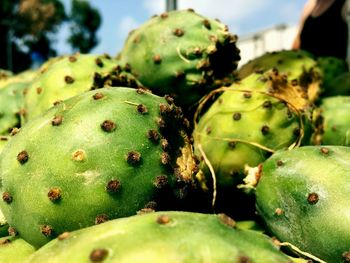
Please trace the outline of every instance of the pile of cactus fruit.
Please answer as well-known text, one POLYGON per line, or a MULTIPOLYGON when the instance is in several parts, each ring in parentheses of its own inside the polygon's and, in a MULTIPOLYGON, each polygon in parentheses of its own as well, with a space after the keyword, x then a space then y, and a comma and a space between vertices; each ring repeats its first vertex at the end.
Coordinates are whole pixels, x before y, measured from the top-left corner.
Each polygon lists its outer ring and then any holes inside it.
POLYGON ((346 62, 332 57, 317 58, 304 50, 284 50, 266 53, 238 67, 240 56, 236 35, 218 20, 205 17, 190 9, 164 13, 153 17, 129 34, 122 48, 115 57, 104 54, 72 54, 51 58, 37 69, 16 74, 0 69, 0 263, 72 262, 76 263, 95 262, 156 263, 160 262, 305 263, 350 263, 350 202, 350 95, 349 74, 346 62))

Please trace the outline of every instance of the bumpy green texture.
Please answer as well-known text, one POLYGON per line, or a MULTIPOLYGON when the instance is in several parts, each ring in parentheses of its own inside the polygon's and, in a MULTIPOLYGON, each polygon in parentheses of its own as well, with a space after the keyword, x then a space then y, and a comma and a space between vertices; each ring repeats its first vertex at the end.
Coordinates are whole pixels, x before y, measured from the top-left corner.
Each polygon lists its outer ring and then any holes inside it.
POLYGON ((343 95, 348 96, 350 95, 350 72, 346 72, 346 73, 341 74, 336 77, 333 78, 329 83, 327 88, 324 92, 323 95, 324 97, 329 96, 339 96, 343 95))
POLYGON ((8 237, 4 237, 0 238, 0 263, 22 263, 29 258, 29 256, 35 252, 35 251, 34 247, 29 244, 19 237, 7 236, 8 237))
POLYGON ((212 166, 215 172, 218 186, 235 186, 242 182, 242 175, 245 165, 255 166, 264 161, 275 150, 292 146, 298 146, 303 138, 308 140, 309 134, 309 121, 305 114, 309 112, 308 101, 303 98, 303 94, 298 92, 298 87, 291 85, 285 77, 276 71, 263 74, 252 74, 241 82, 223 90, 224 92, 199 119, 194 131, 194 146, 196 155, 200 158, 202 168, 209 179, 212 175, 209 170, 208 161, 212 166))
POLYGON ((122 69, 115 60, 106 55, 101 56, 97 55, 91 55, 78 54, 64 57, 58 57, 50 60, 41 67, 40 74, 30 85, 25 99, 27 112, 26 115, 26 120, 31 120, 44 112, 58 102, 69 98, 89 90, 94 89, 101 88, 105 86, 112 86, 139 87, 142 85, 132 76, 125 70, 129 69, 122 69))
POLYGON ((332 97, 324 98, 321 102, 319 109, 317 110, 316 127, 315 132, 313 136, 313 144, 333 145, 337 145, 350 146, 350 96, 336 96, 332 97))
POLYGON ((252 60, 241 66, 238 71, 238 78, 243 79, 255 72, 265 72, 273 68, 277 69, 282 73, 286 74, 289 79, 297 81, 300 86, 308 90, 308 96, 311 101, 315 101, 318 97, 320 92, 320 82, 321 72, 317 66, 317 61, 313 59, 311 54, 302 50, 282 50, 284 51, 272 52, 268 52, 263 55, 252 60))
POLYGON ((165 209, 175 205, 176 198, 182 198, 188 183, 192 183, 192 175, 197 169, 191 149, 182 129, 184 120, 179 109, 171 101, 151 94, 142 90, 114 87, 87 92, 56 105, 39 118, 27 123, 6 145, 0 160, 0 172, 2 200, 0 206, 10 225, 27 241, 37 247, 42 245, 63 232, 77 229, 115 218, 132 215, 142 209, 165 209))
POLYGON ((21 126, 21 120, 25 114, 24 105, 24 95, 27 89, 28 83, 26 82, 20 82, 14 83, 9 84, 0 90, 0 135, 8 135, 13 128, 17 128, 21 126))
MULTIPOLYGON (((10 75, 2 79, 0 75, 0 89, 1 89, 9 85, 9 84, 20 83, 27 83, 31 81, 36 77, 37 73, 37 72, 32 70, 29 70, 25 71, 15 75, 10 75)), ((1 76, 1 72, 0 74, 1 76)))
POLYGON ((350 182, 349 177, 350 148, 342 146, 306 146, 287 151, 283 151, 276 153, 264 163, 260 180, 256 189, 257 205, 258 213, 262 216, 273 235, 283 242, 289 242, 304 251, 311 253, 327 262, 350 262, 350 237, 349 233, 350 223, 349 211, 350 207, 350 182))
POLYGON ((28 263, 42 262, 48 260, 53 263, 58 262, 74 262, 78 263, 89 262, 118 262, 129 263, 150 262, 154 263, 167 262, 171 263, 194 262, 230 262, 234 263, 249 262, 256 263, 261 262, 274 263, 290 262, 288 258, 279 252, 268 237, 255 231, 243 230, 234 228, 234 221, 223 214, 215 215, 180 212, 158 212, 144 215, 139 215, 128 218, 115 220, 96 226, 65 234, 61 239, 54 240, 33 254, 28 263))
POLYGON ((331 82, 332 84, 333 79, 342 74, 348 72, 348 66, 346 61, 335 57, 319 57, 317 60, 317 66, 320 70, 321 71, 322 83, 322 89, 323 89, 322 93, 327 96, 327 94, 331 93, 333 91, 329 90, 332 89, 331 82))
POLYGON ((9 136, 0 136, 0 155, 2 151, 2 150, 5 146, 10 138, 9 136))
POLYGON ((218 21, 207 18, 196 13, 192 10, 181 10, 162 14, 154 17, 130 33, 119 56, 121 62, 130 66, 132 72, 142 83, 156 94, 170 94, 174 97, 177 104, 184 107, 190 106, 211 90, 228 82, 232 82, 232 73, 236 68, 240 58, 239 51, 236 47, 237 37, 229 33, 227 27, 218 21))

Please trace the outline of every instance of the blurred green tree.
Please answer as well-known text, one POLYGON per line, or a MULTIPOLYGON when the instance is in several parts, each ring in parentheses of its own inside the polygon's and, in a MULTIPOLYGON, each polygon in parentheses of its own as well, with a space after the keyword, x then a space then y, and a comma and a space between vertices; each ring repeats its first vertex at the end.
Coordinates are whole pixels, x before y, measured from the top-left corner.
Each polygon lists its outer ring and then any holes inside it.
POLYGON ((89 2, 81 0, 72 0, 72 9, 69 15, 67 15, 61 0, 0 0, 0 68, 8 69, 17 72, 22 71, 30 67, 33 61, 44 61, 51 57, 56 55, 56 51, 53 45, 57 31, 63 23, 68 23, 71 30, 71 34, 67 40, 73 50, 85 53, 89 52, 98 42, 96 34, 101 22, 99 11, 90 6, 89 2))

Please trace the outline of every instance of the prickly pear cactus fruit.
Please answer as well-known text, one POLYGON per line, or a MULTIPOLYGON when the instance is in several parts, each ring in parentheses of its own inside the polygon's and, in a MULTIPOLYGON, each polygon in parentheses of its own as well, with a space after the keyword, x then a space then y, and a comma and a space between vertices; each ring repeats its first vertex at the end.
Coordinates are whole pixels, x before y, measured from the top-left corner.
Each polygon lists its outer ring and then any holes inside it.
POLYGON ((347 62, 344 60, 334 57, 319 57, 317 60, 317 67, 319 68, 321 72, 323 93, 327 94, 329 89, 331 89, 330 83, 332 82, 334 78, 340 75, 349 71, 347 62))
POLYGON ((279 262, 289 262, 288 257, 280 253, 268 237, 255 231, 244 230, 235 228, 235 221, 223 214, 216 215, 180 212, 155 212, 111 221, 104 224, 83 229, 70 233, 66 232, 53 241, 43 247, 30 257, 28 263, 42 262, 49 259, 51 263, 60 262, 75 262, 79 263, 86 262, 164 262, 174 263, 189 262, 230 262, 234 263, 247 262, 264 262, 268 263, 279 262))
POLYGON ((350 109, 350 96, 336 96, 334 97, 329 97, 322 100, 319 108, 317 112, 318 116, 315 120, 317 129, 313 135, 313 144, 333 145, 337 145, 350 146, 350 119, 349 115, 350 109))
POLYGON ((34 247, 29 244, 19 237, 8 236, 0 238, 0 263, 22 263, 27 259, 28 259, 30 255, 34 253, 35 251, 34 247))
POLYGON ((8 135, 13 128, 17 128, 21 126, 21 122, 22 118, 25 113, 24 106, 24 95, 27 89, 28 84, 25 82, 21 82, 17 83, 8 84, 5 88, 0 89, 0 135, 8 135))
POLYGON ((237 37, 229 33, 227 27, 218 21, 207 18, 196 13, 192 10, 181 10, 162 14, 154 17, 138 28, 130 33, 119 56, 121 62, 130 66, 132 72, 142 83, 156 94, 170 94, 175 97, 175 101, 179 106, 187 107, 193 104, 215 87, 221 86, 229 82, 240 58, 239 51, 236 47, 237 37))
POLYGON ((273 68, 275 68, 284 73, 288 76, 288 78, 296 82, 297 81, 300 86, 308 90, 308 96, 311 101, 315 101, 318 97, 320 92, 321 71, 317 66, 317 61, 313 59, 311 54, 302 50, 284 50, 282 51, 265 53, 265 54, 248 62, 240 67, 238 71, 238 76, 241 80, 255 72, 265 72, 273 68))
POLYGON ((133 215, 139 210, 162 209, 172 208, 178 199, 184 198, 187 190, 192 181, 192 176, 198 169, 189 143, 184 131, 181 110, 173 104, 171 98, 165 99, 151 94, 140 89, 118 88, 113 87, 87 92, 56 105, 39 118, 27 123, 6 145, 0 158, 1 199, 0 206, 10 225, 28 242, 38 247, 65 231, 70 231, 95 224, 101 223, 109 219, 133 215))
POLYGON ((5 146, 10 138, 9 136, 0 136, 0 155, 2 151, 2 150, 5 146))
MULTIPOLYGON (((264 74, 253 73, 239 83, 217 91, 224 91, 200 118, 193 132, 195 153, 201 161, 201 168, 210 179, 215 171, 217 186, 234 187, 241 183, 245 166, 256 166, 263 161, 276 150, 300 145, 303 139, 308 140, 310 136, 309 127, 309 102, 304 97, 304 93, 299 93, 298 86, 294 86, 287 78, 276 71, 271 71, 264 74)), ((210 101, 210 95, 206 99, 210 101)), ((207 101, 203 101, 202 106, 207 101)))
POLYGON ((348 177, 350 170, 349 164, 350 158, 350 148, 342 146, 306 146, 287 151, 277 152, 263 164, 262 172, 256 189, 257 205, 258 212, 264 220, 270 230, 279 240, 290 243, 302 250, 318 257, 327 262, 350 262, 350 237, 349 233, 350 221, 349 215, 350 203, 350 181, 348 177))
POLYGON ((37 72, 32 70, 28 70, 26 71, 25 71, 15 75, 8 75, 7 77, 1 78, 1 72, 0 75, 0 89, 1 89, 9 85, 9 84, 20 83, 28 83, 32 81, 35 77, 37 74, 37 72))
POLYGON ((77 54, 69 56, 55 58, 41 66, 40 74, 30 85, 25 99, 26 107, 26 121, 33 119, 44 112, 58 102, 69 98, 89 90, 94 89, 101 88, 105 86, 119 86, 132 87, 136 88, 142 85, 137 80, 127 72, 128 69, 121 68, 115 60, 106 55, 101 56, 97 55, 92 55, 77 54))
POLYGON ((13 74, 12 72, 7 70, 1 69, 0 70, 0 83, 12 76, 13 74))
POLYGON ((329 83, 327 89, 325 89, 323 94, 322 95, 323 97, 334 96, 341 96, 341 95, 345 96, 349 96, 350 94, 350 72, 346 72, 341 74, 329 81, 329 83))

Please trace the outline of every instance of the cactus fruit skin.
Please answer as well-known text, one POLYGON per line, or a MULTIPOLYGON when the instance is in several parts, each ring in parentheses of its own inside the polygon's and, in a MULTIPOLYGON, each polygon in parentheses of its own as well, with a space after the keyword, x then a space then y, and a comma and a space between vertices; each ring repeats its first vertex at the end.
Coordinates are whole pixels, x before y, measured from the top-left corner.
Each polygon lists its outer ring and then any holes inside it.
POLYGON ((349 262, 350 238, 349 231, 350 223, 349 210, 350 182, 348 178, 349 172, 350 148, 342 146, 306 146, 287 151, 281 151, 274 154, 263 164, 262 173, 256 189, 257 205, 258 212, 264 220, 272 234, 282 241, 291 243, 304 251, 312 254, 328 262, 349 262))
POLYGON ((115 218, 132 215, 142 209, 159 209, 171 207, 178 197, 182 198, 185 193, 187 185, 192 183, 192 177, 197 168, 191 147, 182 128, 184 120, 179 109, 170 101, 141 90, 118 87, 113 87, 87 92, 56 105, 39 118, 27 123, 6 145, 0 160, 0 177, 2 181, 0 191, 3 197, 0 206, 10 226, 15 228, 25 240, 37 247, 42 245, 63 232, 77 229, 115 218))
POLYGON ((29 256, 35 252, 35 248, 29 244, 19 237, 17 236, 8 236, 0 238, 0 263, 22 263, 29 258, 29 256))
POLYGON ((264 161, 274 150, 300 145, 302 138, 308 142, 310 136, 309 127, 309 121, 305 114, 309 111, 308 101, 303 98, 285 78, 275 71, 262 74, 255 73, 244 79, 241 83, 235 84, 224 90, 224 92, 199 119, 198 124, 193 132, 195 153, 201 160, 201 167, 208 178, 212 177, 201 151, 200 146, 213 167, 216 177, 218 186, 233 187, 242 182, 245 165, 255 166, 264 161))
POLYGON ((28 121, 40 115, 56 103, 92 89, 101 88, 105 86, 121 86, 138 88, 142 86, 133 76, 118 65, 118 63, 107 55, 96 55, 76 54, 74 55, 54 58, 41 66, 40 72, 28 88, 28 91, 25 98, 26 114, 25 121, 28 121))
POLYGON ((335 96, 322 99, 319 107, 316 114, 315 123, 316 128, 312 140, 313 144, 334 145, 350 146, 350 119, 349 115, 350 107, 350 96, 335 96))
POLYGON ((37 73, 36 71, 32 70, 27 70, 15 75, 9 75, 3 78, 1 78, 1 71, 0 74, 0 89, 4 88, 5 87, 10 84, 19 83, 28 83, 32 81, 35 77, 37 73))
POLYGON ((236 46, 237 36, 230 34, 226 26, 219 22, 200 15, 191 10, 181 10, 162 14, 154 17, 129 34, 124 46, 117 58, 121 61, 122 65, 129 64, 132 73, 147 87, 157 94, 162 95, 169 94, 173 96, 178 105, 185 108, 197 102, 200 98, 211 90, 221 86, 227 82, 231 83, 233 78, 232 74, 240 60, 239 51, 236 46))
POLYGON ((234 263, 247 262, 264 262, 268 263, 279 262, 290 262, 286 256, 279 252, 268 237, 258 232, 234 228, 234 221, 223 214, 216 215, 168 211, 152 213, 114 220, 100 225, 65 234, 65 238, 53 240, 30 257, 28 263, 42 262, 49 259, 51 263, 60 262, 120 262, 127 263, 152 262, 156 263, 161 262, 177 263, 186 262, 230 262, 234 263))
POLYGON ((9 227, 5 218, 0 208, 0 238, 8 235, 8 229, 9 227))
POLYGON ((241 66, 238 71, 238 76, 241 80, 255 72, 265 72, 273 68, 275 68, 284 73, 292 80, 297 80, 300 86, 308 89, 308 96, 311 101, 315 101, 319 97, 321 81, 321 71, 317 66, 317 62, 310 53, 302 50, 283 50, 276 52, 268 52, 263 55, 252 60, 241 66))
POLYGON ((346 61, 335 57, 321 57, 317 58, 317 67, 320 69, 322 81, 322 94, 323 96, 327 96, 327 94, 331 93, 332 86, 331 85, 333 79, 340 75, 349 71, 348 65, 346 61))
POLYGON ((24 95, 26 92, 28 83, 24 82, 19 82, 17 83, 11 83, 0 89, 0 135, 9 135, 13 128, 19 128, 21 125, 21 121, 25 115, 24 104, 24 95))
POLYGON ((346 72, 341 74, 336 77, 333 78, 329 83, 327 88, 322 95, 324 96, 322 97, 341 96, 349 96, 350 94, 350 72, 346 72))

